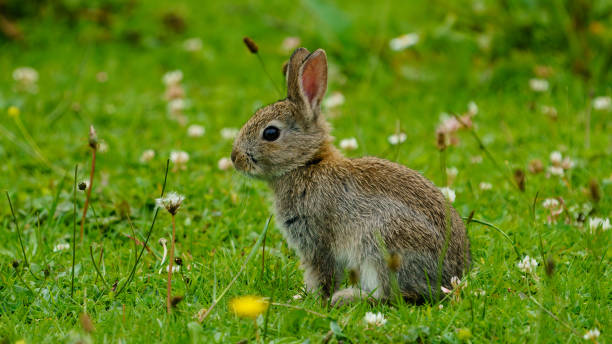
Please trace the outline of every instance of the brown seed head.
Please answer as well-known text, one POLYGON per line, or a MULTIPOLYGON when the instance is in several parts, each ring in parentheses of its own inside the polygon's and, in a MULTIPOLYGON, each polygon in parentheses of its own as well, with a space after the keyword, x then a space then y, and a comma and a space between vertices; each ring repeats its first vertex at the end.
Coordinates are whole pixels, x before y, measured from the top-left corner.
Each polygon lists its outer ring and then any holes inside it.
POLYGON ((174 296, 173 298, 172 296, 170 303, 171 301, 171 305, 174 309, 184 298, 183 296, 174 296))
POLYGON ((446 148, 446 135, 444 132, 440 131, 438 131, 437 134, 437 139, 436 144, 439 151, 444 151, 446 148))
POLYGON ((20 263, 18 262, 20 261, 15 260, 13 261, 12 262, 12 266, 15 270, 16 269, 18 268, 20 263))
POLYGON ((523 170, 521 169, 516 169, 514 172, 514 178, 517 185, 520 191, 524 192, 525 190, 525 174, 523 170))
POLYGON ((592 199, 597 203, 600 201, 601 197, 601 195, 599 185, 596 179, 591 179, 589 183, 590 194, 592 199))
POLYGON ((90 126, 89 135, 89 145, 92 149, 96 149, 97 148, 98 140, 97 134, 93 125, 90 126))
POLYGON ((555 268, 555 262, 553 258, 552 257, 548 257, 545 263, 545 270, 548 277, 550 277, 553 275, 555 268))
POLYGON ((78 185, 78 189, 81 191, 83 191, 87 189, 87 183, 85 182, 80 182, 78 185))
POLYGON ((91 319, 88 314, 84 313, 81 313, 79 318, 80 320, 81 325, 84 331, 88 333, 91 333, 95 331, 95 327, 91 319))
POLYGON ((544 169, 544 167, 540 159, 534 159, 529 162, 528 167, 529 172, 533 174, 537 174, 543 171, 544 169))
POLYGON ((175 262, 178 266, 182 266, 183 263, 182 258, 178 257, 175 258, 175 262))
POLYGON ((249 37, 244 37, 243 40, 244 43, 247 47, 251 53, 256 54, 258 53, 258 47, 256 43, 249 37))

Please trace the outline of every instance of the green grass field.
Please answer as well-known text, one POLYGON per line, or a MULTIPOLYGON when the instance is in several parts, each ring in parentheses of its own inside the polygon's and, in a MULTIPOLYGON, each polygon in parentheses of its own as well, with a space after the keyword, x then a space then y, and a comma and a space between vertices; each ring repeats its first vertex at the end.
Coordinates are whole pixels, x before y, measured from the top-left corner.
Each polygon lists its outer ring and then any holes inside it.
POLYGON ((569 25, 577 10, 561 1, 508 1, 388 1, 370 5, 349 1, 304 0, 296 2, 151 1, 131 2, 98 1, 86 6, 79 1, 66 1, 60 10, 49 3, 34 14, 22 13, 14 18, 24 37, 0 40, 0 165, 0 343, 173 342, 375 343, 430 342, 434 343, 485 342, 609 342, 612 310, 611 230, 591 225, 595 218, 612 218, 612 72, 612 33, 611 6, 605 1, 593 1, 588 24, 569 25), (473 260, 472 269, 448 298, 419 305, 374 305, 359 303, 338 309, 328 307, 315 295, 292 298, 302 292, 303 280, 296 254, 289 249, 272 217, 267 235, 263 271, 261 246, 234 283, 202 323, 196 318, 219 297, 248 257, 272 212, 272 195, 266 184, 218 167, 220 159, 229 157, 233 140, 222 137, 221 129, 241 127, 256 109, 285 96, 281 68, 291 52, 282 42, 288 37, 300 37, 302 47, 326 49, 330 66, 328 96, 339 91, 345 102, 324 108, 337 141, 355 137, 359 148, 344 152, 351 157, 371 155, 396 161, 418 171, 441 187, 446 183, 457 194, 453 205, 466 219, 473 210, 476 221, 468 225, 473 260), (145 242, 162 188, 166 163, 172 151, 186 151, 190 160, 181 166, 171 162, 165 191, 176 191, 186 197, 176 217, 176 256, 182 259, 181 271, 173 274, 172 295, 184 297, 169 316, 166 312, 166 262, 162 267, 162 238, 171 239, 171 216, 161 210, 131 283, 123 290, 141 248, 130 237, 145 242), (468 114, 470 101, 477 105, 472 128, 456 132, 458 141, 441 154, 436 145, 436 129, 442 122, 441 114, 468 114), (92 158, 88 140, 89 125, 94 125, 102 147, 97 153, 91 200, 81 242, 79 225, 87 193, 76 190, 76 220, 74 214, 74 168, 78 165, 77 183, 89 178, 92 158), (264 296, 274 304, 255 321, 239 318, 230 310, 230 300, 243 295, 264 296), (184 92, 180 123, 165 96, 164 74, 181 69, 184 92), (417 32, 419 42, 398 52, 390 47, 391 38, 417 32), (245 35, 254 38, 272 82, 241 41, 245 35), (367 312, 382 313, 387 321, 383 326, 367 325, 363 318, 367 312), (33 67, 38 73, 37 81, 13 75, 16 68, 33 67), (531 272, 523 272, 518 265, 527 254, 539 263, 531 272), (407 137, 404 143, 391 146, 387 137, 401 130, 407 137), (188 135, 188 127, 195 124, 205 127, 203 136, 188 135), (572 164, 555 162, 555 151, 570 159, 572 164), (523 172, 524 192, 517 185, 516 170, 523 172), (601 334, 587 341, 582 337, 594 328, 601 334), (19 228, 14 221, 5 192, 10 195, 19 228), (141 162, 145 150, 154 150, 154 158, 141 162), (95 330, 81 320, 86 313, 95 330))

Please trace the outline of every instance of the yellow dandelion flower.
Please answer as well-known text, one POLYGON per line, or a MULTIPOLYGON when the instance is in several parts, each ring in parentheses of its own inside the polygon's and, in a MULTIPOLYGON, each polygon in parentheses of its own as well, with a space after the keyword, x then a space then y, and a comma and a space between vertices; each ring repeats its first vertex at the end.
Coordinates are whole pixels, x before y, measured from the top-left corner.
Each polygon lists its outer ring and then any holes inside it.
POLYGON ((19 116, 20 112, 19 108, 15 106, 10 106, 8 109, 8 115, 12 117, 16 117, 19 116))
POLYGON ((268 301, 261 297, 257 296, 244 296, 233 299, 230 304, 232 310, 237 316, 245 318, 255 318, 259 315, 266 311, 269 305, 268 301))

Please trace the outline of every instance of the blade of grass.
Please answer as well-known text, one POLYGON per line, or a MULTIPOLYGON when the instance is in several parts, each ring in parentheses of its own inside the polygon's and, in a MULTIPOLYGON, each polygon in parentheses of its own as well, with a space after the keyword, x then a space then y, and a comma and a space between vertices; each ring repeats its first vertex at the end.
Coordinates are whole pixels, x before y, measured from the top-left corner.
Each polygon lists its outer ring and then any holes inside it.
POLYGON ((77 178, 78 168, 78 163, 75 167, 74 173, 73 204, 73 214, 74 212, 73 221, 73 227, 72 250, 72 258, 71 281, 71 298, 73 297, 74 291, 74 279, 75 263, 76 241, 75 242, 76 234, 76 220, 77 214, 76 207, 77 209, 76 202, 77 178))
POLYGON ((19 241, 23 256, 24 260, 26 266, 30 272, 30 273, 35 279, 39 280, 39 278, 32 272, 28 261, 26 252, 23 243, 21 235, 21 231, 14 210, 8 191, 6 191, 7 200, 8 200, 12 216, 16 226, 19 241))

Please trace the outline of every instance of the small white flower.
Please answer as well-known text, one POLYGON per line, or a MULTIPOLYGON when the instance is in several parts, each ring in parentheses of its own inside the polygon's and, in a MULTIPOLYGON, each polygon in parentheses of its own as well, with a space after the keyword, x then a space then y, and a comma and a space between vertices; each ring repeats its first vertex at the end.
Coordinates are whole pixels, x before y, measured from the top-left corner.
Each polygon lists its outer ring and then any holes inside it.
POLYGON ((524 257, 522 261, 518 262, 517 265, 520 270, 525 273, 531 273, 535 271, 535 269, 538 265, 537 261, 527 255, 527 256, 524 257))
POLYGON ((452 166, 447 168, 446 169, 447 178, 449 179, 453 179, 454 180, 458 174, 458 170, 456 167, 452 166))
POLYGON ((478 164, 482 163, 483 159, 482 156, 478 155, 470 157, 470 162, 473 164, 478 164))
POLYGON ((70 248, 70 244, 66 243, 61 243, 56 245, 55 245, 53 249, 53 252, 57 252, 69 249, 70 248))
POLYGON ((13 71, 12 75, 14 80, 25 85, 29 85, 34 84, 38 81, 39 76, 37 71, 30 67, 19 67, 13 71))
POLYGON ((396 51, 400 51, 412 46, 413 46, 419 42, 419 35, 416 33, 410 33, 391 39, 389 46, 390 45, 391 50, 396 51))
POLYGON ((599 227, 600 228, 604 231, 605 231, 609 230, 612 226, 609 218, 604 219, 602 218, 594 217, 589 219, 589 227, 591 231, 592 232, 596 231, 599 227))
POLYGON ((301 43, 301 41, 299 37, 286 37, 283 41, 281 45, 281 50, 284 52, 290 52, 297 48, 301 43))
POLYGON ((232 160, 226 157, 222 157, 218 162, 218 168, 223 171, 231 169, 233 166, 232 160))
POLYGON ((141 163, 145 163, 150 161, 151 160, 155 157, 155 151, 151 149, 148 149, 143 152, 139 160, 140 160, 141 163))
POLYGON ((189 155, 187 152, 181 151, 172 151, 170 155, 170 159, 177 167, 178 168, 185 169, 185 165, 189 160, 189 155))
POLYGON ((583 337, 586 340, 596 340, 600 335, 600 331, 596 328, 595 328, 586 332, 583 337))
POLYGON ((173 99, 168 102, 168 111, 172 114, 178 114, 182 112, 186 107, 186 103, 184 99, 178 98, 177 99, 173 99))
POLYGON ((340 92, 336 91, 332 93, 325 99, 325 100, 323 104, 325 108, 333 108, 341 105, 345 103, 345 98, 343 94, 340 92))
POLYGON ((593 101, 593 108, 596 110, 608 110, 612 109, 612 98, 608 96, 599 96, 601 97, 596 97, 593 101))
POLYGON ((443 304, 439 304, 438 307, 439 310, 442 310, 444 308, 443 304))
MULTIPOLYGON (((176 273, 180 271, 180 266, 175 264, 173 264, 172 269, 172 273, 176 273)), ((167 273, 169 269, 169 265, 166 265, 166 271, 167 273)))
POLYGON ((452 189, 448 187, 441 187, 440 190, 446 199, 449 200, 450 203, 454 203, 456 196, 455 191, 452 189))
POLYGON ((560 203, 557 199, 553 198, 548 198, 544 200, 542 204, 543 207, 549 209, 555 209, 559 207, 560 203))
POLYGON ((303 294, 297 294, 293 296, 292 299, 295 300, 301 300, 303 298, 302 295, 303 294))
POLYGON ((563 158, 561 153, 557 151, 553 151, 550 155, 550 160, 553 165, 558 166, 562 163, 563 158))
POLYGON ((186 51, 190 52, 194 52, 198 51, 202 49, 202 40, 197 37, 193 37, 195 38, 190 38, 185 40, 183 43, 183 49, 186 51))
POLYGON ((358 143, 356 139, 357 138, 349 138, 341 140, 339 144, 340 148, 348 151, 357 149, 358 147, 358 143))
POLYGON ((388 138, 388 142, 392 145, 397 145, 402 143, 406 141, 407 137, 408 136, 404 133, 400 132, 401 133, 394 134, 389 136, 388 138))
POLYGON ((184 196, 181 195, 175 192, 170 192, 165 196, 161 198, 156 198, 156 205, 159 207, 165 208, 170 214, 175 215, 184 200, 184 196))
POLYGON ((468 113, 472 115, 476 115, 477 114, 479 110, 478 106, 474 101, 470 101, 468 104, 468 113))
POLYGON ((564 175, 564 170, 562 167, 558 166, 550 166, 548 169, 548 171, 551 175, 562 176, 564 175))
POLYGON ((561 163, 560 165, 564 170, 568 170, 574 167, 574 163, 569 157, 565 157, 561 163))
POLYGON ((479 188, 483 191, 491 190, 492 188, 492 184, 487 182, 482 182, 479 184, 479 188))
POLYGON ((481 289, 477 289, 472 292, 473 295, 478 297, 479 296, 484 296, 486 295, 486 291, 481 289))
POLYGON ((191 125, 190 125, 187 130, 188 132, 188 136, 191 137, 199 137, 203 136, 205 132, 205 128, 203 126, 195 124, 191 125))
POLYGON ((103 154, 107 152, 109 148, 108 144, 103 140, 99 143, 98 148, 98 152, 103 154))
POLYGON ((164 74, 162 79, 164 84, 168 86, 173 85, 177 85, 181 82, 183 78, 183 74, 181 70, 173 70, 175 71, 171 71, 164 74))
POLYGON ((542 107, 541 105, 540 111, 544 114, 550 117, 555 118, 557 117, 557 111, 555 107, 551 106, 543 105, 542 107))
POLYGON ((235 128, 222 128, 220 132, 222 138, 226 140, 234 140, 238 134, 239 133, 239 129, 235 128))
POLYGON ((367 312, 364 317, 364 320, 368 325, 381 326, 385 325, 387 321, 382 313, 379 312, 375 314, 371 312, 367 312))
POLYGON ((544 79, 533 78, 529 80, 529 85, 532 90, 536 92, 544 92, 548 90, 549 88, 549 83, 548 81, 544 79))

